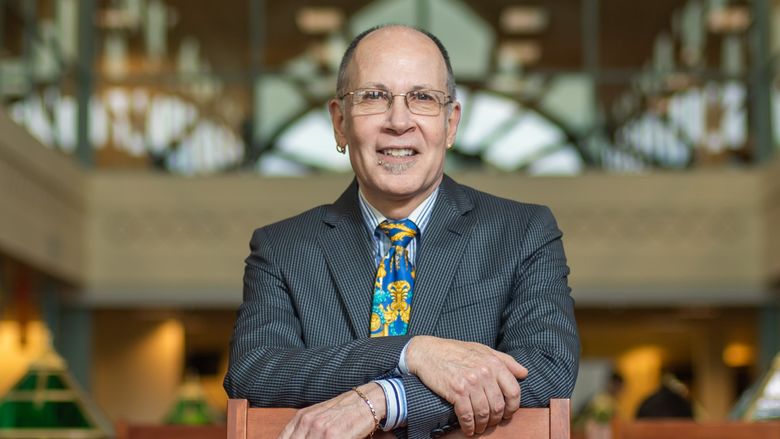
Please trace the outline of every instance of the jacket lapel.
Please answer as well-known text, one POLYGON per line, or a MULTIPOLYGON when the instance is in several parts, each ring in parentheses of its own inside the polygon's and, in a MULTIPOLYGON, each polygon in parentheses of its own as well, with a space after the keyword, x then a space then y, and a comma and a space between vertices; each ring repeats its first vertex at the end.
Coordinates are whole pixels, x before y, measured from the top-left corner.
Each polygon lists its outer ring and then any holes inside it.
POLYGON ((467 214, 474 206, 459 185, 445 175, 436 200, 428 228, 421 236, 420 245, 417 257, 415 287, 409 330, 409 335, 432 334, 435 330, 442 307, 450 291, 450 287, 465 251, 476 220, 475 216, 467 214))
POLYGON ((357 197, 357 185, 354 181, 335 203, 329 207, 323 220, 328 226, 319 237, 319 243, 351 323, 354 337, 359 338, 367 337, 369 333, 370 313, 373 290, 372 289, 376 269, 373 265, 373 249, 361 214, 357 197))

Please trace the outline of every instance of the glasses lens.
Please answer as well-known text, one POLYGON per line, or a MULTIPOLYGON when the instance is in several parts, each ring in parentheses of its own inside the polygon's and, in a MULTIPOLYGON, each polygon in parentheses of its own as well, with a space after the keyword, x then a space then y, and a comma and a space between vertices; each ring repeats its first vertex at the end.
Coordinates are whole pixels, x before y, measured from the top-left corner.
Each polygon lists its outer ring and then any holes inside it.
POLYGON ((353 93, 353 105, 355 113, 360 114, 371 114, 382 113, 387 110, 390 99, 389 92, 381 90, 366 89, 364 90, 358 90, 353 93))
POLYGON ((425 90, 418 90, 407 94, 407 100, 410 111, 417 114, 424 115, 438 115, 446 97, 443 93, 437 91, 425 90))

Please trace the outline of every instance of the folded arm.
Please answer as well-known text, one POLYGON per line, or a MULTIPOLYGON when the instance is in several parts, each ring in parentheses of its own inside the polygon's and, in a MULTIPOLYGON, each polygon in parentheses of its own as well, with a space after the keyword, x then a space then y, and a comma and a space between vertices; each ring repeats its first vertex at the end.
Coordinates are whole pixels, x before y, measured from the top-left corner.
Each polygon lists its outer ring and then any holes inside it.
MULTIPOLYGON (((567 278, 569 272, 561 242, 561 234, 548 208, 538 207, 523 236, 517 237, 523 248, 514 271, 511 299, 502 314, 499 336, 494 350, 484 345, 481 352, 469 343, 451 340, 436 341, 443 348, 441 341, 450 342, 451 348, 428 350, 416 366, 415 374, 404 378, 408 402, 408 425, 410 437, 423 437, 434 429, 449 429, 456 418, 465 433, 480 432, 488 425, 493 425, 517 409, 515 387, 507 383, 507 374, 513 374, 520 382, 520 406, 529 407, 546 406, 553 397, 570 397, 577 375, 579 352, 579 342, 567 278), (447 367, 453 369, 446 381, 440 378, 447 367), (468 350, 473 354, 468 360, 473 361, 481 357, 481 361, 464 364, 468 350), (448 358, 452 352, 458 352, 457 358, 448 358), (512 361, 499 357, 504 352, 512 361), (527 370, 527 376, 516 367, 527 370)), ((415 338, 410 346, 411 353, 407 360, 415 358, 415 338)))

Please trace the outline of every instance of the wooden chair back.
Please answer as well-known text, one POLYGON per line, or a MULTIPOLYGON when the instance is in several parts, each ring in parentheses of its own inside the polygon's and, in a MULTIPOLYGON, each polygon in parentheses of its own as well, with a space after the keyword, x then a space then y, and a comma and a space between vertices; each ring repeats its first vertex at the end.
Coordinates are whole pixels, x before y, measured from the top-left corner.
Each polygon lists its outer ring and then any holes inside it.
MULTIPOLYGON (((570 401, 566 399, 552 399, 549 408, 521 408, 514 415, 511 420, 506 421, 488 430, 478 437, 494 439, 570 439, 570 401)), ((228 403, 227 424, 227 439, 275 439, 289 421, 296 414, 296 409, 284 408, 249 408, 247 400, 241 399, 230 399, 228 403)), ((467 438, 458 430, 444 436, 448 439, 467 438)), ((388 433, 379 432, 373 436, 379 439, 394 439, 395 435, 388 433)))
POLYGON ((116 439, 224 439, 226 436, 226 425, 195 426, 130 424, 124 422, 118 422, 116 425, 116 439))

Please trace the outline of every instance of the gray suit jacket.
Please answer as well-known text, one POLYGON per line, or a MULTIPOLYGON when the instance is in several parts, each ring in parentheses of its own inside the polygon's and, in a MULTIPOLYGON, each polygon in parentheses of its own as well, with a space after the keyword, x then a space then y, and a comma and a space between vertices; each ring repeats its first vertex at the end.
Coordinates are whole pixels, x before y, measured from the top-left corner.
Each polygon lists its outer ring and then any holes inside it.
MULTIPOLYGON (((317 207, 295 217, 255 230, 244 275, 244 300, 238 312, 231 347, 230 365, 224 384, 230 397, 247 398, 252 405, 302 407, 321 402, 392 371, 397 365, 402 348, 412 336, 421 334, 477 342, 513 355, 530 373, 521 383, 521 406, 545 406, 552 397, 570 397, 578 370, 579 342, 567 279, 568 271, 559 231, 551 212, 545 207, 501 199, 458 184, 445 175, 427 229, 420 238, 416 263, 416 282, 408 336, 369 338, 369 322, 375 271, 372 242, 358 207, 357 183, 353 182, 334 204, 317 207)), ((456 420, 451 405, 428 389, 416 376, 403 376, 408 404, 408 430, 397 432, 398 437, 423 438, 456 420)))

